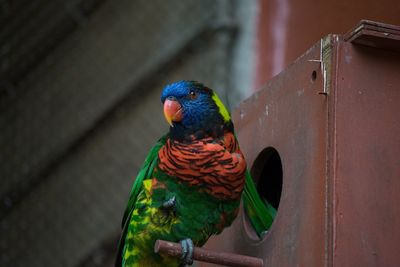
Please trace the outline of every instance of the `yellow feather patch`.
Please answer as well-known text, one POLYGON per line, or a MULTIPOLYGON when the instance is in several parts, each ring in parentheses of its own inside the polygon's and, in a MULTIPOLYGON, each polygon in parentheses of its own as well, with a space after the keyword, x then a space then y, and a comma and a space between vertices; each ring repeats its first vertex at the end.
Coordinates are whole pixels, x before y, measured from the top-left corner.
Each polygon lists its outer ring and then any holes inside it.
POLYGON ((212 97, 212 98, 218 107, 219 109, 219 111, 222 116, 224 120, 224 122, 226 122, 230 121, 231 118, 229 113, 224 105, 220 99, 214 91, 212 97))
POLYGON ((147 197, 149 197, 151 192, 152 181, 151 179, 147 179, 143 181, 143 186, 147 197))

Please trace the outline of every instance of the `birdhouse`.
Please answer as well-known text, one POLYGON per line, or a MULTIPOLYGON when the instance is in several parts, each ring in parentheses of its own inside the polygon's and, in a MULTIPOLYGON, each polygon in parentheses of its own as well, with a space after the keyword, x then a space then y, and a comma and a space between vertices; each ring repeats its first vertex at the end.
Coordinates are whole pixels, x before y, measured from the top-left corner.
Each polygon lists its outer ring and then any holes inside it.
POLYGON ((273 225, 263 239, 257 236, 242 209, 233 226, 211 240, 206 247, 213 250, 231 252, 263 258, 265 266, 400 266, 400 55, 400 27, 369 21, 363 21, 346 35, 328 35, 312 47, 285 70, 268 82, 265 87, 243 102, 234 112, 234 121, 239 141, 260 194, 278 209, 273 225))

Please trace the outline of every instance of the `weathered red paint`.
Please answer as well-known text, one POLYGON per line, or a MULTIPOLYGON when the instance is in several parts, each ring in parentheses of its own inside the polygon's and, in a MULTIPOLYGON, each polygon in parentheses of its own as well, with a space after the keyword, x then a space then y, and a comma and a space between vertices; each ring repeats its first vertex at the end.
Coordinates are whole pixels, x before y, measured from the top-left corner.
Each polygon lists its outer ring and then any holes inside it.
MULTIPOLYGON (((277 217, 266 237, 260 240, 254 237, 242 211, 232 227, 208 243, 207 248, 264 258, 265 266, 400 266, 399 244, 400 240, 400 122, 400 53, 388 50, 388 45, 371 47, 342 40, 342 36, 331 35, 315 45, 284 71, 268 82, 264 88, 242 103, 233 115, 240 144, 250 168, 261 151, 267 147, 274 147, 280 154, 283 170, 283 189, 277 217)), ((384 32, 388 27, 392 34, 397 34, 395 26, 379 27, 379 31, 384 32)), ((389 41, 390 47, 397 41, 393 38, 389 41)))
POLYGON ((336 88, 334 92, 335 106, 334 126, 331 133, 335 135, 334 144, 332 151, 335 162, 332 166, 335 170, 331 177, 333 192, 333 235, 334 239, 333 260, 335 266, 400 266, 400 161, 399 157, 400 149, 400 53, 387 50, 396 45, 400 49, 400 39, 391 39, 395 35, 400 36, 400 26, 396 35, 393 31, 396 27, 386 27, 380 27, 379 32, 389 34, 379 36, 368 34, 364 37, 374 41, 369 43, 374 47, 343 42, 338 43, 337 59, 336 88))

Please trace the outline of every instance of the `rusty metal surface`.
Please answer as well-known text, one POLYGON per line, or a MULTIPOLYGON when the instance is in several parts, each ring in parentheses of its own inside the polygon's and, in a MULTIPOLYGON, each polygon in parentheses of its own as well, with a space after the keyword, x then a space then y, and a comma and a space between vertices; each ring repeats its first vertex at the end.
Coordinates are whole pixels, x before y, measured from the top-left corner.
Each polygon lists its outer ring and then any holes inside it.
POLYGON ((335 242, 334 259, 335 266, 400 266, 400 162, 399 158, 400 148, 400 53, 396 53, 374 48, 353 45, 343 41, 339 46, 338 55, 337 83, 335 96, 336 102, 335 131, 329 134, 335 134, 335 149, 336 161, 334 166, 336 170, 333 178, 334 194, 334 238, 335 242))
MULTIPOLYGON (((248 232, 250 226, 246 224, 242 212, 233 227, 206 246, 224 251, 220 247, 239 253, 263 258, 266 266, 320 266, 324 265, 326 241, 326 206, 325 202, 326 158, 327 99, 325 95, 319 94, 323 89, 323 81, 320 63, 320 45, 317 44, 303 56, 297 62, 275 78, 263 89, 241 104, 234 114, 234 119, 242 150, 246 156, 249 166, 251 166, 260 152, 267 147, 274 147, 278 152, 281 158, 283 169, 283 188, 277 217, 269 234, 261 241, 254 238, 252 234, 248 232), (316 74, 315 81, 312 77, 314 70, 316 74)), ((268 179, 268 177, 261 177, 258 179, 268 179)))
POLYGON ((359 44, 384 49, 400 52, 400 26, 393 25, 387 24, 366 20, 362 20, 359 24, 355 26, 352 30, 345 34, 343 40, 357 44, 359 44))
MULTIPOLYGON (((233 115, 240 144, 250 167, 264 148, 274 147, 281 157, 283 172, 283 188, 277 216, 269 233, 261 240, 257 240, 242 211, 233 226, 207 243, 207 248, 253 256, 263 258, 266 266, 400 266, 400 158, 400 53, 344 41, 342 37, 333 35, 316 44, 284 71, 268 82, 264 88, 242 103, 233 115)), ((257 179, 268 179, 268 177, 253 177, 257 179)))

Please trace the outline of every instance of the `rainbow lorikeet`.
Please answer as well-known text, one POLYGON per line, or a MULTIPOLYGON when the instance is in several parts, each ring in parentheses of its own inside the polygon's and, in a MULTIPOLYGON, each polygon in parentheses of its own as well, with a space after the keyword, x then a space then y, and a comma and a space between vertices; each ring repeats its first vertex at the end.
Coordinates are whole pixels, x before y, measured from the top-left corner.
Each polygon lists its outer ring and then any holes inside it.
POLYGON ((202 246, 211 235, 220 233, 224 228, 230 225, 237 215, 243 190, 244 202, 248 216, 259 235, 270 226, 274 216, 274 210, 260 199, 247 169, 245 160, 234 134, 234 128, 229 113, 214 91, 195 81, 180 81, 167 86, 163 90, 161 98, 164 108, 164 114, 170 126, 169 132, 161 138, 151 150, 136 178, 122 222, 123 229, 117 254, 116 266, 182 266, 192 263, 193 246, 202 246), (182 243, 184 258, 179 259, 153 253, 154 243, 158 239, 182 243))

